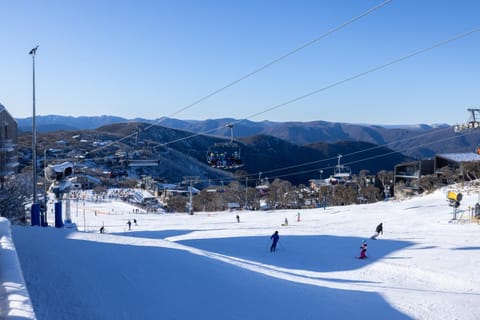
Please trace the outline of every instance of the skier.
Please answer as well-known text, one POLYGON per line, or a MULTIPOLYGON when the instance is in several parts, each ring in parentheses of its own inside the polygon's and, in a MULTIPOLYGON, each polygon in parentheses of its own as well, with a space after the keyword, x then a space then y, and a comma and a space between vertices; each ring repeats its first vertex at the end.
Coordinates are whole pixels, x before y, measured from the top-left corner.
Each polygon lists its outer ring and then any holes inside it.
POLYGON ((279 238, 278 231, 275 231, 273 235, 271 236, 272 242, 272 246, 271 244, 270 250, 271 252, 275 252, 276 251, 276 247, 277 243, 279 240, 279 238))
POLYGON ((297 222, 300 222, 300 212, 297 212, 297 222))
POLYGON ((364 241, 363 239, 362 244, 360 248, 361 250, 359 259, 363 259, 367 258, 366 254, 367 248, 367 243, 365 239, 364 241))
POLYGON ((285 218, 284 223, 283 222, 282 226, 288 226, 288 220, 289 219, 285 218))
POLYGON ((236 217, 238 224, 240 222, 240 218, 238 214, 237 213, 236 217))
POLYGON ((135 225, 137 225, 137 221, 134 217, 134 221, 133 219, 135 225))
POLYGON ((127 223, 129 230, 131 230, 131 222, 129 219, 127 223))
POLYGON ((381 234, 383 234, 383 223, 381 223, 376 227, 375 234, 370 238, 376 240, 377 237, 381 234))
POLYGON ((99 231, 101 231, 99 232, 103 234, 105 229, 104 228, 103 224, 99 231))

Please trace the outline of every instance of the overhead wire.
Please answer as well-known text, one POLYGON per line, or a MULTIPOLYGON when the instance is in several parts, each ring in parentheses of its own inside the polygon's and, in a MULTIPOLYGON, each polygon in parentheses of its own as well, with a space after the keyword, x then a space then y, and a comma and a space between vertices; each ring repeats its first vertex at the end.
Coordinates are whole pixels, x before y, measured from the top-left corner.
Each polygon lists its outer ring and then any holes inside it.
MULTIPOLYGON (((428 47, 418 50, 394 60, 354 75, 321 88, 310 92, 287 101, 273 106, 248 116, 243 119, 235 121, 231 124, 236 124, 242 121, 256 117, 260 115, 293 103, 342 84, 367 75, 403 61, 429 51, 463 38, 480 31, 480 28, 477 28, 436 43, 428 47)), ((165 146, 177 142, 190 139, 196 136, 204 135, 207 133, 215 131, 221 128, 221 127, 213 129, 164 143, 157 143, 161 146, 165 146)), ((111 143, 110 145, 128 138, 138 133, 138 130, 132 134, 125 136, 111 143)), ((270 172, 284 170, 288 169, 289 167, 281 168, 270 171, 270 172)), ((107 145, 100 148, 94 149, 90 153, 99 149, 109 146, 107 145)), ((292 167, 299 167, 309 163, 294 166, 292 167)), ((149 128, 153 126, 153 124, 146 127, 149 128)), ((361 153, 366 151, 357 151, 361 153)), ((389 2, 390 1, 386 1, 385 4, 389 2)), ((226 85, 225 89, 229 87, 226 85)), ((374 149, 382 146, 372 148, 374 149)), ((413 140, 416 137, 412 137, 413 140)), ((393 143, 399 143, 394 141, 393 143)), ((320 161, 326 161, 324 159, 320 161)))
MULTIPOLYGON (((449 141, 463 137, 472 134, 474 130, 470 130, 462 134, 457 134, 453 136, 442 139, 430 141, 422 144, 418 144, 414 146, 398 150, 394 150, 381 154, 350 161, 342 164, 348 166, 357 163, 368 161, 398 153, 402 153, 410 150, 414 150, 425 146, 449 141)), ((382 145, 378 145, 373 147, 349 153, 341 155, 347 157, 385 147, 389 145, 396 144, 416 139, 430 135, 440 133, 447 130, 453 130, 450 126, 437 131, 430 131, 423 134, 404 139, 393 141, 382 145)), ((338 157, 330 157, 319 160, 304 163, 260 172, 263 175, 273 173, 275 172, 288 170, 318 163, 330 161, 335 159, 338 157)), ((304 170, 292 172, 270 176, 265 178, 273 179, 319 171, 320 170, 325 170, 334 169, 336 165, 325 166, 314 169, 304 170)), ((249 178, 251 177, 256 177, 259 173, 251 173, 253 174, 248 174, 236 176, 235 179, 239 180, 241 179, 248 178, 252 182, 260 181, 260 178, 249 178)), ((227 178, 220 178, 216 179, 199 179, 198 182, 214 182, 223 181, 227 178)))
MULTIPOLYGON (((421 54, 432 50, 455 41, 466 37, 480 31, 480 27, 472 30, 465 32, 436 43, 428 47, 423 48, 406 55, 365 71, 349 77, 308 93, 279 104, 273 106, 248 116, 246 118, 232 122, 232 124, 236 124, 240 122, 274 110, 321 92, 361 77, 372 73, 421 54)), ((164 143, 158 143, 159 146, 164 146, 192 138, 198 136, 205 135, 205 133, 212 132, 221 128, 221 127, 214 129, 194 134, 164 143)), ((135 133, 113 142, 110 145, 139 133, 136 131, 135 133)), ((108 145, 101 147, 104 148, 108 146, 108 145)), ((282 169, 275 169, 278 171, 282 169)))
MULTIPOLYGON (((383 7, 394 0, 387 0, 375 6, 358 15, 351 18, 337 26, 325 32, 319 36, 305 43, 261 66, 233 81, 219 88, 189 104, 168 115, 167 117, 172 117, 184 111, 185 111, 202 102, 233 86, 242 81, 260 72, 310 46, 353 23, 383 7)), ((143 129, 143 131, 147 130, 159 124, 164 119, 158 119, 143 129)), ((94 152, 102 149, 108 147, 108 145, 91 150, 90 152, 94 152)), ((217 128, 201 133, 205 134, 216 131, 221 128, 217 128)), ((125 139, 134 136, 138 132, 134 132, 124 137, 125 139)))
MULTIPOLYGON (((443 131, 451 130, 451 126, 437 131, 429 131, 425 133, 413 136, 408 138, 402 139, 379 145, 376 145, 369 148, 356 151, 344 154, 341 156, 348 157, 381 148, 384 148, 390 145, 398 144, 404 142, 411 140, 417 139, 429 135, 441 133, 443 131)), ((268 173, 292 169, 299 167, 310 165, 314 164, 333 160, 337 158, 337 156, 333 157, 322 159, 294 165, 277 169, 272 169, 263 173, 268 173)))
POLYGON ((387 0, 354 17, 327 31, 314 39, 309 41, 294 49, 282 55, 267 63, 235 80, 220 88, 208 94, 186 106, 169 115, 169 117, 174 116, 194 106, 219 93, 254 75, 275 64, 280 61, 285 59, 306 48, 316 43, 322 39, 340 30, 362 18, 368 15, 381 8, 394 0, 387 0))
MULTIPOLYGON (((347 162, 343 164, 348 166, 357 163, 368 161, 387 156, 397 153, 402 153, 410 150, 414 150, 425 146, 437 143, 445 142, 453 140, 470 134, 472 133, 468 132, 463 134, 442 139, 428 142, 426 143, 403 149, 391 151, 383 154, 355 160, 347 162)), ((312 172, 320 170, 318 169, 307 170, 299 172, 291 173, 275 176, 272 178, 277 178, 286 176, 295 175, 302 173, 312 172)), ((330 167, 319 168, 325 170, 336 168, 335 166, 328 166, 330 167)))
MULTIPOLYGON (((463 33, 436 43, 428 47, 423 48, 401 57, 390 61, 386 63, 356 74, 333 83, 289 100, 285 102, 269 107, 261 111, 251 114, 244 118, 229 123, 233 125, 240 123, 245 120, 249 120, 258 116, 301 100, 340 85, 359 78, 401 62, 426 52, 433 50, 442 46, 463 38, 480 31, 480 27, 463 33)), ((190 135, 164 143, 159 143, 159 145, 164 146, 210 133, 222 128, 224 126, 190 135)))
MULTIPOLYGON (((350 165, 376 159, 397 153, 402 153, 410 150, 414 150, 429 145, 449 141, 463 137, 473 133, 469 131, 462 134, 449 137, 442 139, 436 140, 406 148, 398 150, 393 150, 382 154, 359 159, 358 159, 343 163, 343 165, 349 166, 350 165)), ((270 170, 266 171, 262 171, 262 175, 282 171, 288 170, 318 163, 330 161, 335 159, 338 157, 331 157, 323 159, 285 167, 270 170)), ((346 157, 384 147, 387 145, 415 139, 422 136, 426 136, 432 134, 438 134, 438 131, 434 132, 430 131, 430 132, 403 140, 394 141, 383 145, 380 145, 366 149, 345 154, 341 156, 346 157)), ((317 172, 320 170, 324 170, 335 169, 335 165, 331 165, 317 168, 292 172, 270 176, 268 177, 273 179, 288 176, 303 174, 311 172, 317 172)), ((236 178, 241 179, 247 177, 252 181, 259 181, 255 178, 251 179, 249 177, 254 177, 258 175, 253 173, 239 176, 236 178)), ((449 127, 443 130, 453 130, 449 127)), ((213 181, 216 179, 210 179, 213 181)))

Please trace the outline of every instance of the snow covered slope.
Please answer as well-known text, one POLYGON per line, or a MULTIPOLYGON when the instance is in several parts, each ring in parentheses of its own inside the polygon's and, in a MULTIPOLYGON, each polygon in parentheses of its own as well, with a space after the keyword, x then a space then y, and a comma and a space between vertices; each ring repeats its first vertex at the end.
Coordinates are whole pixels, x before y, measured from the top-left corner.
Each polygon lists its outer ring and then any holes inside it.
POLYGON ((451 223, 452 209, 446 202, 446 189, 430 195, 403 201, 392 201, 373 204, 296 211, 240 212, 240 224, 235 218, 236 213, 157 214, 133 214, 130 205, 118 202, 85 202, 85 206, 72 204, 72 217, 80 230, 31 227, 13 227, 13 237, 37 319, 274 319, 278 320, 311 319, 480 319, 480 278, 477 273, 480 262, 480 225, 463 220, 469 213, 467 209, 478 201, 478 191, 465 192, 457 222, 451 223), (275 230, 279 230, 280 238, 276 253, 269 252, 270 236, 275 230), (360 244, 366 238, 368 245, 367 260, 357 260, 360 244), (384 224, 384 233, 376 240, 369 240, 379 222, 384 224), (128 231, 127 220, 139 222, 128 231), (106 229, 105 235, 97 232, 103 223, 106 229), (290 221, 288 226, 280 226, 286 217, 290 221))

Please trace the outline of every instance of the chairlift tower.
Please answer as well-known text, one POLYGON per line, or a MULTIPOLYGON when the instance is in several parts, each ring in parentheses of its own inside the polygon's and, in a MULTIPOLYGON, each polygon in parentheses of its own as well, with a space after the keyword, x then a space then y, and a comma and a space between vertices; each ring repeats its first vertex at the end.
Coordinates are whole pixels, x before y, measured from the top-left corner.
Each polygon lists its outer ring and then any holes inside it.
POLYGON ((231 123, 227 124, 226 127, 228 127, 230 130, 230 143, 233 143, 233 126, 235 126, 231 123))
MULTIPOLYGON (((454 129, 455 133, 476 129, 480 128, 480 109, 472 109, 470 108, 466 110, 471 113, 471 115, 469 121, 465 123, 457 125, 454 126, 454 129)), ((480 145, 478 145, 475 149, 475 153, 480 154, 480 145)))
POLYGON ((198 182, 199 178, 198 176, 184 176, 184 182, 189 182, 189 197, 188 210, 188 214, 192 215, 194 214, 193 207, 193 194, 192 190, 193 188, 193 184, 198 182))
POLYGON ((340 163, 343 156, 340 154, 338 154, 337 157, 337 164, 334 169, 334 177, 338 179, 346 179, 350 177, 351 175, 351 169, 347 166, 344 165, 340 163))

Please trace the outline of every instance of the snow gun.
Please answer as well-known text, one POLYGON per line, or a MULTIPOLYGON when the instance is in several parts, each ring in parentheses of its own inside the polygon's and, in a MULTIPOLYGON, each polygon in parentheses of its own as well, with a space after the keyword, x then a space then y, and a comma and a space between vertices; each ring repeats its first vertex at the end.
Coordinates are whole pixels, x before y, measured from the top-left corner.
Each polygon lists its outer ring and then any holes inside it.
POLYGON ((460 193, 457 193, 453 191, 449 191, 447 194, 447 199, 449 203, 449 205, 455 208, 458 208, 463 197, 464 196, 460 193))

